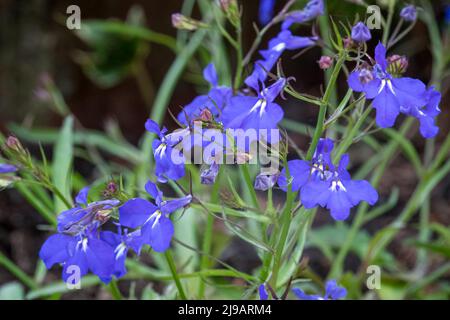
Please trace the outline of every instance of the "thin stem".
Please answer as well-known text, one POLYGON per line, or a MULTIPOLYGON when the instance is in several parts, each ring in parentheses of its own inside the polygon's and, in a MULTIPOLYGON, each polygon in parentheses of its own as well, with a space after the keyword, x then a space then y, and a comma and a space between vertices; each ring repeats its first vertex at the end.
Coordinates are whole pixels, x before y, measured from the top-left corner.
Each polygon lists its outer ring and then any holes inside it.
POLYGON ((23 283, 28 287, 31 289, 37 289, 38 286, 34 280, 25 273, 15 264, 10 260, 1 252, 0 253, 0 265, 2 266, 10 272, 23 283))
POLYGON ((165 256, 173 278, 177 287, 179 295, 182 300, 187 300, 186 294, 185 293, 179 276, 177 272, 175 262, 172 253, 170 249, 169 249, 165 251, 165 256))
POLYGON ((257 195, 254 189, 252 181, 249 170, 248 164, 246 163, 239 166, 243 175, 245 184, 246 184, 249 193, 252 201, 253 206, 258 210, 260 210, 260 205, 258 200, 257 195))
POLYGON ((123 298, 118 287, 117 282, 116 280, 113 280, 109 283, 108 288, 112 296, 115 300, 122 300, 123 298))

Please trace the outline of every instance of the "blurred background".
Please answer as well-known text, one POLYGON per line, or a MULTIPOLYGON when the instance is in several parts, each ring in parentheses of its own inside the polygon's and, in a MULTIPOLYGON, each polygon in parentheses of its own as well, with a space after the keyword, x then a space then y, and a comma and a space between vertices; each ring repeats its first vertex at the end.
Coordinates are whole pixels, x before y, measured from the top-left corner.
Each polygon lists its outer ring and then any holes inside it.
MULTIPOLYGON (((109 1, 1 0, 0 5, 0 131, 4 134, 13 133, 18 135, 32 152, 39 154, 38 144, 30 143, 19 134, 20 129, 61 126, 62 118, 45 88, 50 85, 57 87, 66 103, 78 120, 77 126, 94 130, 115 130, 119 127, 123 138, 131 144, 137 145, 144 132, 143 125, 150 112, 158 88, 175 58, 174 52, 165 45, 147 41, 138 37, 106 31, 89 22, 93 19, 116 19, 176 38, 188 38, 189 32, 178 33, 171 25, 171 14, 180 11, 191 2, 171 0, 161 1, 109 1), (67 6, 75 4, 81 8, 82 29, 78 32, 68 30, 65 25, 67 6)), ((0 191, 0 251, 27 273, 34 274, 38 252, 47 235, 38 227, 46 223, 15 189, 0 191)), ((398 187, 399 195, 397 204, 386 214, 365 226, 368 235, 390 223, 414 191, 417 181, 413 166, 399 154, 386 172, 378 189, 381 197, 388 198, 394 186, 398 187)), ((418 22, 409 35, 392 49, 390 53, 406 54, 410 60, 407 74, 428 83, 432 75, 432 57, 428 32, 423 22, 418 22)), ((298 58, 291 52, 283 56, 283 68, 286 74, 296 78, 295 87, 298 91, 320 96, 323 74, 315 62, 321 57, 321 48, 312 48, 298 58)), ((204 92, 207 88, 201 77, 201 71, 209 57, 199 52, 186 69, 171 96, 168 107, 175 115, 200 92, 204 92)), ((450 180, 447 176, 431 194, 430 220, 446 226, 450 226, 450 180)), ((405 239, 417 232, 413 220, 411 228, 405 228, 391 245, 391 252, 406 268, 414 263, 416 250, 405 239)), ((223 258, 231 264, 244 270, 252 270, 259 261, 248 245, 238 241, 223 258)), ((353 24, 356 14, 365 17, 365 9, 353 1, 328 1, 329 15, 353 24)), ((436 149, 449 133, 450 79, 447 75, 440 87, 443 95, 441 106, 442 112, 438 119, 440 132, 436 139, 436 149)), ((289 98, 283 105, 287 118, 313 125, 316 120, 316 109, 289 98)), ((244 25, 244 46, 247 51, 254 38, 253 23, 257 23, 259 0, 242 0, 244 25)), ((314 269, 319 275, 326 275, 329 265, 317 248, 311 247, 305 253, 314 269)), ((450 21, 444 22, 446 1, 431 1, 440 29, 449 28, 450 21)), ((75 164, 75 169, 88 180, 97 173, 92 164, 79 158, 75 164)), ((425 140, 416 133, 417 123, 409 136, 419 153, 423 156, 425 140)), ((87 290, 71 294, 70 298, 83 297, 102 298, 102 291, 87 290)), ((310 139, 305 135, 292 133, 292 138, 302 150, 307 148, 310 139)), ((363 150, 355 148, 352 160, 357 166, 362 164, 366 157, 363 150)), ((8 283, 16 279, 0 267, 0 284, 8 283)), ((346 268, 353 270, 359 266, 358 256, 346 259, 346 268)), ((330 221, 328 215, 317 215, 314 226, 322 226, 330 221)), ((303 26, 295 32, 306 36, 312 34, 311 26, 303 26)), ((165 124, 173 129, 176 125, 170 116, 166 115, 165 124)), ((377 43, 381 33, 374 30, 371 48, 377 43)), ((195 4, 192 17, 201 19, 200 8, 195 4)), ((432 262, 439 266, 447 259, 437 255, 432 262)), ((347 91, 344 77, 340 81, 341 96, 347 91)), ((277 34, 279 27, 275 27, 266 35, 265 40, 277 34)), ((276 11, 284 5, 285 1, 277 0, 276 11)), ((442 279, 448 283, 450 277, 448 273, 442 279)), ((59 276, 57 271, 52 273, 56 280, 59 276)), ((44 144, 44 148, 51 154, 51 149, 44 144)), ((387 137, 380 135, 381 141, 387 137)), ((231 56, 229 63, 234 64, 231 56)), ((397 124, 404 120, 400 117, 397 124)))

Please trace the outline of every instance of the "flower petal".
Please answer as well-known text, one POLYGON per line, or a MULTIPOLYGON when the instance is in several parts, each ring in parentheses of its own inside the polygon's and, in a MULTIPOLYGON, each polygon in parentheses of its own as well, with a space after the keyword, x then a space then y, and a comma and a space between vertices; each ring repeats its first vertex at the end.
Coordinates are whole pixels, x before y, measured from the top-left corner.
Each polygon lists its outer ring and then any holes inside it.
POLYGON ((119 208, 119 220, 121 225, 132 228, 136 228, 142 226, 152 213, 154 213, 158 208, 150 202, 146 200, 138 198, 133 198, 135 199, 128 200, 124 205, 119 208))

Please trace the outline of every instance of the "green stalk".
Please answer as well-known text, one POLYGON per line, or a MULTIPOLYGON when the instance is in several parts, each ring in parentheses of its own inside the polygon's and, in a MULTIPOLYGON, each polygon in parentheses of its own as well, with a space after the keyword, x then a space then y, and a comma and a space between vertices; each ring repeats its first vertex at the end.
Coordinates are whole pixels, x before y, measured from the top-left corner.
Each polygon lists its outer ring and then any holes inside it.
POLYGON ((117 282, 116 280, 113 280, 109 283, 108 288, 112 296, 115 300, 122 300, 123 298, 118 287, 117 282))
POLYGON ((179 293, 180 298, 183 300, 187 300, 186 294, 185 293, 179 276, 177 272, 175 262, 172 253, 170 249, 169 249, 165 251, 165 256, 173 278, 174 280, 179 293))
MULTIPOLYGON (((213 214, 208 214, 207 216, 206 227, 204 232, 204 236, 202 250, 203 255, 202 255, 200 263, 200 270, 206 270, 209 266, 209 255, 211 250, 212 244, 212 239, 214 223, 215 219, 213 214)), ((217 177, 212 189, 211 194, 211 203, 218 203, 219 196, 220 182, 223 169, 223 166, 221 166, 217 177)), ((201 277, 198 289, 198 298, 201 299, 204 297, 205 291, 205 282, 201 277)))
POLYGON ((23 283, 28 287, 31 289, 37 289, 38 286, 34 280, 25 273, 15 264, 10 260, 1 252, 0 253, 0 265, 2 266, 11 273, 23 283))
POLYGON ((391 0, 389 1, 388 10, 388 16, 383 32, 382 41, 385 47, 386 45, 387 47, 387 43, 389 35, 392 22, 394 13, 395 5, 396 0, 391 0))
POLYGON ((246 185, 252 201, 253 207, 259 210, 260 210, 260 205, 255 191, 253 185, 249 170, 248 164, 246 163, 239 166, 241 170, 243 177, 244 177, 244 181, 246 185))

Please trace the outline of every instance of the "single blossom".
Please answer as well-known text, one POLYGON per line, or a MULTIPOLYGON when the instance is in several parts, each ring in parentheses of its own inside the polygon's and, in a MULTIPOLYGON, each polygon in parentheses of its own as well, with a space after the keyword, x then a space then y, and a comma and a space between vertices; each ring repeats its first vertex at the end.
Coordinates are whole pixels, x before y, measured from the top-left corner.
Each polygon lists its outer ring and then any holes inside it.
POLYGON ((254 188, 256 190, 265 191, 269 189, 273 188, 277 181, 279 176, 279 172, 275 173, 267 173, 263 172, 263 173, 258 174, 255 179, 254 188))
POLYGON ((198 96, 190 103, 184 107, 177 117, 178 121, 185 126, 191 125, 202 116, 202 112, 208 110, 216 120, 219 120, 222 111, 228 103, 232 95, 232 89, 229 87, 219 85, 218 80, 218 76, 214 64, 211 63, 207 65, 203 71, 203 76, 206 81, 210 83, 211 89, 207 94, 198 96))
POLYGON ((403 8, 402 9, 400 13, 400 17, 404 19, 406 21, 412 22, 416 20, 417 18, 417 10, 415 6, 413 5, 408 5, 403 8))
POLYGON ((88 194, 91 187, 84 187, 78 194, 75 199, 76 206, 60 213, 57 218, 57 228, 58 232, 74 235, 80 234, 87 229, 97 228, 109 220, 109 216, 113 208, 119 205, 120 201, 113 199, 99 201, 88 203, 88 194))
POLYGON ((164 200, 162 193, 153 182, 148 181, 145 187, 146 192, 154 199, 155 204, 145 199, 139 198, 130 199, 124 205, 119 208, 119 221, 122 226, 135 229, 140 228, 141 235, 143 243, 150 245, 156 252, 165 252, 169 247, 174 231, 174 227, 169 215, 173 212, 188 205, 192 199, 191 195, 172 200, 164 200))
POLYGON ((331 280, 326 282, 325 289, 325 293, 323 296, 317 295, 309 295, 305 293, 304 292, 304 291, 298 288, 293 288, 292 290, 295 295, 301 300, 337 300, 343 298, 347 295, 347 290, 343 287, 339 286, 336 281, 337 280, 331 280))
POLYGON ((285 30, 289 28, 292 24, 297 23, 302 23, 307 22, 319 16, 324 14, 324 0, 309 0, 304 9, 291 12, 286 17, 282 25, 282 29, 285 30))
POLYGON ((257 60, 254 64, 254 68, 252 72, 245 80, 245 84, 252 88, 258 93, 260 86, 267 78, 267 73, 271 71, 285 50, 295 50, 314 45, 318 38, 316 37, 308 37, 294 36, 288 29, 280 32, 277 36, 269 41, 268 49, 259 51, 263 59, 257 60))
POLYGON ((363 22, 359 22, 352 28, 351 33, 351 39, 357 42, 365 42, 370 40, 371 38, 371 34, 369 29, 363 22))
POLYGON ((72 276, 76 274, 81 277, 85 275, 90 271, 95 274, 105 283, 110 282, 113 276, 115 263, 114 256, 114 249, 107 243, 99 238, 96 229, 86 231, 76 235, 71 235, 63 233, 58 233, 49 237, 43 245, 38 255, 43 261, 48 270, 55 264, 60 264, 63 266, 62 277, 65 282, 69 282, 73 285, 77 284, 80 279, 72 276))
POLYGON ((438 106, 440 99, 440 95, 433 87, 427 90, 425 85, 419 80, 407 77, 394 78, 388 71, 388 62, 386 58, 386 49, 380 42, 375 49, 375 59, 376 63, 372 70, 365 69, 353 71, 349 76, 348 81, 349 86, 356 92, 364 92, 367 99, 373 100, 372 104, 376 111, 376 121, 379 126, 383 128, 390 127, 394 125, 396 119, 400 112, 418 118, 421 122, 421 129, 422 135, 426 138, 432 137, 438 132, 434 123, 434 119, 440 111, 438 106))
POLYGON ((125 266, 125 263, 128 251, 130 248, 138 254, 139 254, 141 249, 144 244, 144 240, 139 229, 129 233, 127 229, 122 230, 122 228, 119 224, 118 229, 118 234, 110 231, 104 231, 100 233, 100 239, 104 241, 110 245, 113 249, 114 255, 114 265, 113 274, 116 278, 120 278, 126 274, 127 270, 125 266))
POLYGON ((283 109, 278 104, 274 102, 275 98, 281 93, 286 83, 285 78, 281 78, 269 87, 265 88, 259 92, 258 96, 246 96, 240 95, 232 98, 229 107, 225 108, 223 115, 223 121, 225 128, 238 129, 254 129, 258 134, 259 139, 264 138, 267 142, 272 142, 272 136, 269 131, 272 129, 276 129, 278 124, 282 119, 284 115, 283 109), (258 131, 262 129, 268 130, 266 131, 268 132, 258 131))
POLYGON ((166 128, 160 129, 158 124, 149 118, 145 125, 146 130, 157 135, 159 137, 153 141, 152 145, 155 162, 155 174, 159 182, 164 183, 168 181, 168 179, 175 180, 181 179, 185 174, 185 160, 181 151, 174 147, 182 141, 189 141, 189 139, 184 139, 184 136, 190 136, 190 132, 187 128, 179 132, 175 135, 171 134, 166 135, 167 130, 166 128))

